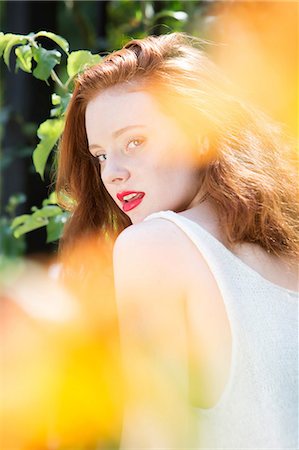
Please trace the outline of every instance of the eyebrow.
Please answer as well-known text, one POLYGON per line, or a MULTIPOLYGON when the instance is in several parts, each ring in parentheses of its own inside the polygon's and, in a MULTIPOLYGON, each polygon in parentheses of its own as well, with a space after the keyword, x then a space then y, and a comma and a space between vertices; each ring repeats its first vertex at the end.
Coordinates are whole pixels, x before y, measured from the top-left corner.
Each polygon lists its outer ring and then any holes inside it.
MULTIPOLYGON (((133 128, 145 128, 145 126, 143 125, 139 125, 135 124, 137 125, 130 125, 119 129, 113 132, 112 135, 115 138, 119 137, 122 134, 128 130, 129 130, 133 128)), ((92 144, 89 146, 89 150, 100 148, 101 148, 101 146, 96 144, 92 144)))
POLYGON ((146 126, 142 125, 129 125, 131 126, 127 126, 113 132, 112 135, 114 137, 118 137, 122 134, 128 130, 133 128, 137 128, 139 127, 143 128, 146 126))

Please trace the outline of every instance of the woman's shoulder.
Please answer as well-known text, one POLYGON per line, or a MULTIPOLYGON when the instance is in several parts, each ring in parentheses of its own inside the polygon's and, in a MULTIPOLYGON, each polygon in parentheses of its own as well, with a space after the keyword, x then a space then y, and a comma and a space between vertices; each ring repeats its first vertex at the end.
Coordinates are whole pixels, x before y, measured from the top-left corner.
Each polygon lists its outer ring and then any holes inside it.
POLYGON ((115 246, 116 248, 121 245, 129 245, 138 243, 141 247, 139 249, 151 248, 153 244, 158 252, 159 247, 156 245, 162 242, 166 245, 175 243, 182 238, 182 234, 176 225, 172 222, 159 217, 147 221, 143 221, 129 226, 120 233, 115 242, 115 246))
POLYGON ((174 296, 179 292, 187 299, 196 292, 197 298, 201 297, 201 293, 209 291, 214 292, 215 288, 215 281, 204 256, 184 232, 173 222, 160 217, 156 217, 130 226, 122 231, 115 242, 114 251, 114 267, 115 273, 120 275, 123 279, 127 276, 128 281, 133 276, 132 284, 138 278, 160 290, 163 286, 171 290, 174 296))
POLYGON ((116 239, 114 246, 114 258, 125 257, 127 261, 136 258, 144 259, 149 264, 151 263, 157 266, 161 264, 165 265, 165 260, 170 261, 174 259, 180 261, 183 257, 183 246, 184 238, 183 234, 175 224, 162 218, 155 218, 148 221, 144 221, 130 226, 123 230, 116 239))
POLYGON ((137 278, 143 279, 143 283, 147 281, 153 285, 158 282, 160 287, 170 285, 178 291, 187 291, 188 289, 190 271, 189 266, 192 260, 192 251, 194 251, 189 241, 181 230, 173 223, 162 218, 153 218, 153 219, 135 224, 128 227, 120 233, 115 242, 113 255, 115 272, 121 274, 124 278, 126 273, 129 279, 133 273, 135 282, 137 278))

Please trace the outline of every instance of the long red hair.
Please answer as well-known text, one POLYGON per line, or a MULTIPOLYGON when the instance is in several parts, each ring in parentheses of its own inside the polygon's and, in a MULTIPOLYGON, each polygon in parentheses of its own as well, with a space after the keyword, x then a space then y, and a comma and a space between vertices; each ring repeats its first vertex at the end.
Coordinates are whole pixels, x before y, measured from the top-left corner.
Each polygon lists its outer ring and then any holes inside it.
POLYGON ((203 193, 207 193, 216 205, 227 240, 231 244, 239 242, 255 242, 273 254, 294 256, 299 254, 298 229, 297 173, 294 147, 286 137, 281 126, 275 124, 262 113, 235 95, 230 84, 203 51, 197 46, 198 40, 181 33, 173 33, 168 35, 154 36, 128 42, 122 49, 106 56, 101 63, 85 71, 76 81, 74 92, 67 112, 65 129, 60 145, 57 182, 57 190, 61 205, 73 212, 65 228, 63 243, 68 244, 81 236, 96 232, 114 237, 132 222, 118 207, 107 192, 101 180, 99 166, 89 153, 85 125, 85 112, 88 102, 102 91, 117 84, 131 85, 151 93, 165 112, 173 116, 196 141, 204 134, 209 142, 209 158, 202 162, 200 173, 203 193))

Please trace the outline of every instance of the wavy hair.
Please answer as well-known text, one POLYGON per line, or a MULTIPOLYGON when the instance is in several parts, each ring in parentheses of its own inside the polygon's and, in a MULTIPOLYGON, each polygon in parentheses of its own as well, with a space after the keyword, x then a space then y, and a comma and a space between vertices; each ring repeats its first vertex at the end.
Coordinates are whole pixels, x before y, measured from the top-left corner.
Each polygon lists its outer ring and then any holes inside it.
POLYGON ((195 141, 203 136, 208 137, 209 147, 208 157, 201 160, 200 174, 202 181, 201 190, 214 201, 228 243, 249 242, 259 244, 267 251, 276 255, 288 255, 293 257, 299 254, 296 155, 292 141, 287 138, 282 126, 278 125, 235 93, 232 85, 225 78, 216 66, 201 49, 201 41, 183 33, 173 33, 166 35, 149 37, 130 41, 120 50, 107 55, 99 64, 88 69, 77 78, 73 95, 67 112, 65 129, 60 144, 57 183, 57 189, 60 204, 73 213, 65 228, 63 243, 68 244, 83 235, 102 232, 114 237, 131 223, 129 218, 121 211, 109 195, 101 180, 98 163, 89 153, 85 125, 85 113, 88 102, 105 89, 117 85, 122 85, 127 88, 145 90, 152 94, 166 114, 173 116, 186 130, 195 141))

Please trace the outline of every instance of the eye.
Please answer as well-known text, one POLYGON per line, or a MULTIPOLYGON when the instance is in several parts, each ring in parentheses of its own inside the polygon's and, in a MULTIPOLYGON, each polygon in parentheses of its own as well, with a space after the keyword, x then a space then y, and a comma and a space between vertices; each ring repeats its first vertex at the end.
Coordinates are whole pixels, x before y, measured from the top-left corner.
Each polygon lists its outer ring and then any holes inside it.
POLYGON ((98 160, 101 164, 102 163, 106 161, 107 157, 107 155, 105 154, 100 154, 95 156, 98 160))
POLYGON ((130 138, 129 138, 126 144, 126 149, 131 150, 141 146, 145 143, 146 139, 143 137, 132 137, 130 138))

